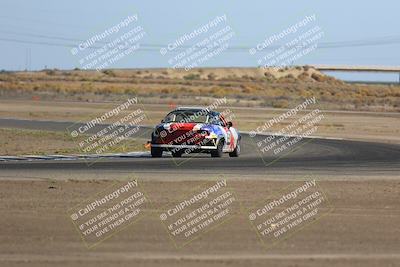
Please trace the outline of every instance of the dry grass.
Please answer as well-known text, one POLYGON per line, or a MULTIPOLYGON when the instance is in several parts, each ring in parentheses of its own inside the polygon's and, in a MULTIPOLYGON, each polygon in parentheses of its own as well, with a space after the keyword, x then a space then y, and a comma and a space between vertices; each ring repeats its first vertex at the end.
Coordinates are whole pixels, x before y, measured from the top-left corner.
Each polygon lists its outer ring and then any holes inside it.
POLYGON ((195 69, 188 72, 181 70, 160 69, 126 70, 82 71, 76 70, 68 71, 50 70, 31 72, 0 73, 0 96, 7 97, 16 97, 21 94, 30 97, 38 97, 46 99, 72 99, 88 101, 103 99, 111 99, 133 94, 144 98, 158 98, 162 103, 175 100, 198 103, 193 97, 225 97, 236 100, 236 106, 255 106, 285 108, 290 107, 312 96, 316 97, 321 107, 334 109, 349 110, 400 111, 400 86, 388 85, 350 85, 323 74, 309 67, 297 67, 292 69, 274 70, 267 71, 260 69, 252 68, 225 68, 195 69))
MULTIPOLYGON (((61 132, 44 131, 34 130, 0 128, 0 155, 7 155, 11 156, 20 155, 39 155, 62 154, 82 154, 82 152, 79 148, 78 143, 80 140, 73 139, 69 134, 61 132)), ((118 146, 107 152, 119 153, 119 152, 142 151, 144 150, 143 143, 144 145, 144 140, 140 139, 131 139, 118 146)))

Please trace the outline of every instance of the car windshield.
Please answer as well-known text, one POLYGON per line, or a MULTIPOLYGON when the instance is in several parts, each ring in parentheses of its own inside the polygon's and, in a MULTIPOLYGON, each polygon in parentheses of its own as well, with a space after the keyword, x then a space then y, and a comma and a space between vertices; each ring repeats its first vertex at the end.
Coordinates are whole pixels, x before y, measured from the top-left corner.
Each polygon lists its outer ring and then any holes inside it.
POLYGON ((172 122, 195 123, 207 123, 209 115, 205 113, 200 110, 178 110, 170 113, 164 118, 163 122, 168 123, 172 122))

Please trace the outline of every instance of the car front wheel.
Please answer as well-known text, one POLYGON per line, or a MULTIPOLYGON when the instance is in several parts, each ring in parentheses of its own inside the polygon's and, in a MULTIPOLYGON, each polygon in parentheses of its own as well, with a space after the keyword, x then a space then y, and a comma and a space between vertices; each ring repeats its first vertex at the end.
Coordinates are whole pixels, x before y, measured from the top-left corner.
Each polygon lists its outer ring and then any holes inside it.
POLYGON ((217 146, 217 149, 212 151, 211 153, 211 157, 222 157, 223 153, 224 140, 220 140, 217 146))
POLYGON ((163 152, 161 148, 151 146, 151 155, 153 158, 157 158, 162 157, 163 152))
POLYGON ((173 157, 178 157, 178 158, 182 156, 183 152, 184 151, 178 150, 177 151, 173 151, 171 152, 173 157))
POLYGON ((231 152, 229 154, 230 157, 238 157, 240 154, 241 150, 240 143, 240 138, 237 142, 235 149, 231 152))

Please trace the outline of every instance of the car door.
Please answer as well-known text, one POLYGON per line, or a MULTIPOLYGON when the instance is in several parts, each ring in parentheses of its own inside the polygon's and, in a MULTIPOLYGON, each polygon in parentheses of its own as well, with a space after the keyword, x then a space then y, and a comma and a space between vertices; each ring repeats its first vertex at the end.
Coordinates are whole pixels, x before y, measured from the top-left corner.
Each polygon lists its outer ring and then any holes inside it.
POLYGON ((220 115, 221 117, 221 121, 223 121, 227 134, 229 137, 229 150, 233 151, 236 147, 239 139, 239 134, 236 129, 232 126, 230 127, 229 128, 228 123, 226 120, 223 116, 224 115, 220 115))
POLYGON ((228 124, 222 114, 220 114, 219 117, 221 124, 221 125, 226 133, 226 146, 229 150, 233 150, 235 146, 235 140, 234 135, 231 130, 229 126, 228 128, 228 124))

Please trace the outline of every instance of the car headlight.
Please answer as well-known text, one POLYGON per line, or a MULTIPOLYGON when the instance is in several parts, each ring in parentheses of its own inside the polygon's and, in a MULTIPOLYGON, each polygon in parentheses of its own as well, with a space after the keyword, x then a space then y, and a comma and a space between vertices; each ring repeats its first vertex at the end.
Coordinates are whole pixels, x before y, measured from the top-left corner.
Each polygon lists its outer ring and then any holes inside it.
POLYGON ((210 138, 215 139, 219 137, 215 134, 215 133, 211 133, 210 136, 210 138))

